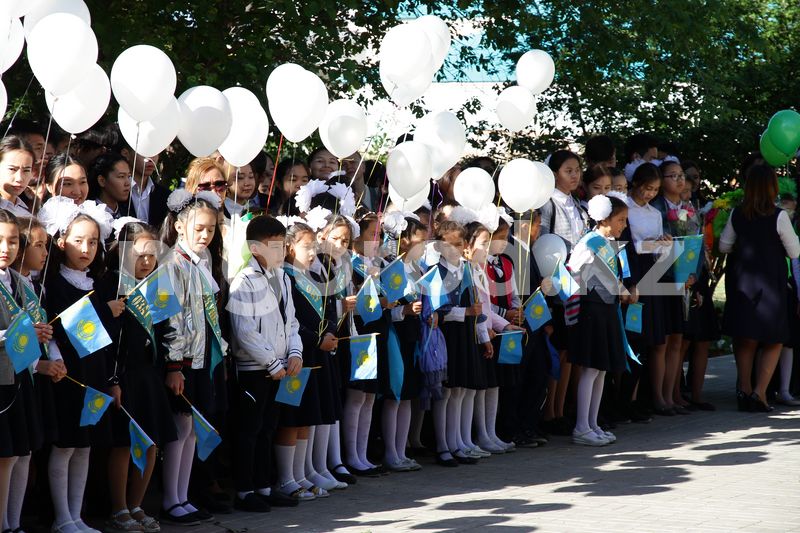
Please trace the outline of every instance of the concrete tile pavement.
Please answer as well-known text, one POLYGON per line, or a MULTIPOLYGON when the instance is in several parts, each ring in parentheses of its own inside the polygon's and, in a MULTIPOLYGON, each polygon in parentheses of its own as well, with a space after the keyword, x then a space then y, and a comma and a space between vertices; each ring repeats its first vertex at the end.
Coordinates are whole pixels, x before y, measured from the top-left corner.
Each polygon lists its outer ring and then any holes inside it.
POLYGON ((479 465, 445 469, 425 460, 422 471, 365 480, 326 499, 306 503, 294 509, 276 509, 265 515, 238 513, 221 518, 219 525, 209 524, 193 528, 163 527, 164 532, 221 533, 228 529, 262 533, 284 531, 313 532, 324 531, 387 532, 408 531, 555 532, 630 531, 645 532, 800 531, 800 411, 776 411, 769 415, 736 412, 732 395, 736 371, 731 356, 711 360, 707 385, 708 399, 719 407, 717 412, 656 419, 653 423, 624 425, 617 428, 618 443, 600 449, 572 446, 566 438, 553 438, 548 446, 485 459, 479 465))

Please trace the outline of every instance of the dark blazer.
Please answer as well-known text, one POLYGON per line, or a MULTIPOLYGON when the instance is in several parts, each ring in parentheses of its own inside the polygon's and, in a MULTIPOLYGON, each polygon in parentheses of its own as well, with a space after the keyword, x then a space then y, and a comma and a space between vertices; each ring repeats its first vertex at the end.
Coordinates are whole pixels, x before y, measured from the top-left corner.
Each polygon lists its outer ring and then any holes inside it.
POLYGON ((168 214, 167 199, 171 191, 165 187, 154 182, 154 188, 149 197, 148 225, 149 224, 157 229, 160 229, 168 214))

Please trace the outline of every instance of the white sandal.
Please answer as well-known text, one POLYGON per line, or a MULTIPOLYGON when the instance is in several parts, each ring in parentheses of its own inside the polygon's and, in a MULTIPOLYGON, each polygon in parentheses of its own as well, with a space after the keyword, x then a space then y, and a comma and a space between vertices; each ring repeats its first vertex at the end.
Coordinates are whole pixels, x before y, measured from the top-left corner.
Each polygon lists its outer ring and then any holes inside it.
POLYGON ((124 509, 112 514, 111 518, 107 523, 107 528, 116 533, 123 533, 136 532, 141 533, 145 530, 141 523, 133 518, 129 510, 127 509, 124 509), (129 516, 126 520, 121 518, 125 516, 129 516))
POLYGON ((145 533, 160 533, 161 529, 160 524, 156 519, 152 517, 147 515, 141 507, 136 507, 130 510, 131 516, 140 523, 143 527, 145 533), (140 514, 141 512, 142 518, 137 518, 134 515, 140 514))

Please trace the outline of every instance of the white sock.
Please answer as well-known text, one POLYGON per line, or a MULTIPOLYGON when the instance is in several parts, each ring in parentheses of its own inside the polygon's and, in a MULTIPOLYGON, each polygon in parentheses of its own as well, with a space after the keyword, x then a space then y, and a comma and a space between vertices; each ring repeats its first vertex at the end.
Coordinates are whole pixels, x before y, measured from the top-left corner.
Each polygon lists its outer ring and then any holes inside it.
POLYGON ((277 486, 287 493, 291 493, 299 487, 294 480, 293 463, 296 446, 276 445, 274 447, 274 459, 277 478, 277 486))
POLYGON ((70 515, 73 521, 77 521, 81 519, 81 514, 84 497, 85 488, 88 475, 90 451, 90 447, 83 447, 81 448, 75 448, 69 463, 69 479, 68 483, 69 497, 69 505, 70 515))
POLYGON ((271 495, 271 489, 270 487, 267 487, 263 488, 256 489, 256 491, 254 492, 262 496, 266 496, 267 497, 271 495))
POLYGON ((496 422, 499 400, 499 387, 495 387, 486 390, 485 397, 485 406, 487 433, 491 441, 503 447, 509 446, 507 445, 511 444, 501 440, 496 433, 496 422))
POLYGON ((319 426, 309 427, 309 434, 306 448, 304 448, 305 452, 304 462, 305 468, 303 479, 295 478, 300 485, 304 488, 309 489, 314 485, 310 480, 316 473, 313 462, 313 451, 315 444, 315 440, 316 431, 319 426))
POLYGON ((421 441, 421 433, 424 422, 425 411, 421 408, 419 399, 411 400, 411 419, 409 435, 409 439, 411 447, 420 448, 424 447, 421 441))
POLYGON ((450 397, 447 404, 446 422, 447 442, 448 449, 452 452, 458 452, 461 448, 462 444, 460 441, 461 419, 461 404, 463 397, 463 389, 459 388, 451 388, 450 397))
POLYGON ((312 459, 314 468, 312 472, 307 472, 306 479, 314 485, 327 490, 331 490, 337 486, 337 482, 333 476, 328 472, 327 463, 328 441, 330 433, 330 425, 322 425, 315 428, 314 441, 312 455, 312 459))
POLYGON ((305 480, 305 469, 308 441, 307 439, 300 439, 298 438, 296 442, 295 451, 293 459, 293 481, 298 484, 298 487, 308 488, 312 485, 305 480), (304 481, 308 484, 303 484, 304 481))
POLYGON ((397 415, 397 421, 395 447, 398 457, 402 460, 407 460, 406 453, 405 453, 411 421, 411 401, 405 400, 400 402, 400 404, 397 415))
POLYGON ((18 457, 13 467, 10 480, 8 501, 3 526, 4 529, 16 529, 20 527, 20 519, 26 491, 28 479, 30 460, 30 455, 18 457))
POLYGON ((363 391, 352 389, 347 389, 345 403, 343 409, 342 425, 341 429, 343 438, 346 463, 347 464, 359 470, 363 470, 368 467, 361 462, 358 453, 357 446, 359 419, 366 395, 363 391))
POLYGON ((603 393, 605 377, 606 371, 597 371, 598 373, 595 379, 593 388, 589 413, 589 424, 591 428, 597 431, 602 431, 598 424, 597 420, 603 393))
POLYGON ((375 398, 375 394, 365 394, 365 398, 360 411, 358 422, 356 445, 357 447, 357 455, 362 464, 365 464, 369 469, 377 467, 369 461, 367 457, 367 451, 370 431, 372 418, 372 412, 375 398))
MULTIPOLYGON (((179 490, 181 473, 182 457, 187 440, 191 434, 192 426, 192 418, 182 414, 175 414, 173 418, 176 425, 178 439, 164 445, 163 478, 163 508, 167 510, 185 501, 180 498, 179 490)), ((184 516, 190 512, 181 507, 177 507, 169 512, 176 517, 184 516)))
POLYGON ((790 385, 792 373, 793 361, 793 349, 784 347, 781 351, 779 362, 780 374, 780 385, 779 392, 781 397, 788 400, 791 396, 790 389, 790 385))
POLYGON ((472 389, 464 389, 464 395, 462 400, 461 413, 461 440, 466 448, 472 449, 476 446, 472 441, 472 427, 474 407, 476 390, 472 389))
POLYGON ((400 459, 396 446, 397 435, 398 411, 401 402, 396 401, 392 399, 384 398, 383 407, 381 420, 382 424, 382 434, 385 447, 384 454, 384 461, 393 464, 399 463, 400 459))
POLYGON ((248 495, 254 493, 254 491, 246 491, 242 492, 237 492, 237 496, 239 499, 243 499, 248 495))
MULTIPOLYGON (((330 426, 328 445, 328 454, 327 456, 328 464, 336 466, 343 464, 341 453, 340 421, 337 420, 335 423, 330 426)), ((346 472, 346 469, 337 469, 338 473, 346 472)))
POLYGON ((592 396, 595 380, 599 372, 598 370, 586 367, 582 371, 580 379, 577 387, 576 418, 575 432, 581 434, 591 430, 589 413, 592 400, 592 396))
POLYGON ((477 443, 483 448, 491 443, 491 438, 487 432, 486 421, 486 407, 485 403, 486 397, 486 391, 480 390, 476 392, 474 402, 474 413, 473 420, 476 432, 477 443))
MULTIPOLYGON (((59 525, 73 522, 69 507, 69 462, 75 450, 74 448, 60 448, 53 445, 48 466, 48 472, 51 494, 55 515, 54 524, 59 525)), ((73 533, 79 531, 77 527, 71 524, 69 526, 61 527, 62 531, 73 533)))
MULTIPOLYGON (((432 412, 437 452, 439 454, 446 452, 449 454, 450 449, 447 440, 447 410, 450 398, 450 389, 442 388, 442 399, 433 402, 432 408, 432 412)), ((447 456, 442 456, 446 458, 447 456)))

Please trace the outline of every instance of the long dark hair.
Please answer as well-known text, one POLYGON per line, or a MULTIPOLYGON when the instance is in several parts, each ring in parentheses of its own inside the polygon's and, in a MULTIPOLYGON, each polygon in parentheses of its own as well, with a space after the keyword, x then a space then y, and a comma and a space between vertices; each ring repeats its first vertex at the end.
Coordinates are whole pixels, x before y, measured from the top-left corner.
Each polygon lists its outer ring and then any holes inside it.
POLYGON ((744 188, 744 196, 741 208, 744 215, 748 221, 760 216, 768 216, 773 214, 776 208, 775 204, 779 191, 777 178, 775 173, 771 166, 760 164, 755 164, 748 169, 744 188))
POLYGON ((15 151, 27 151, 35 162, 36 158, 32 148, 24 139, 15 135, 10 135, 0 139, 0 162, 6 154, 15 151))
POLYGON ((88 173, 89 191, 89 198, 94 199, 99 199, 103 188, 99 184, 98 178, 102 175, 105 179, 113 169, 115 165, 121 161, 129 162, 124 156, 117 152, 108 152, 97 157, 94 162, 88 173))
MULTIPOLYGON (((84 221, 89 221, 93 223, 97 229, 98 247, 94 258, 88 268, 88 276, 94 280, 100 280, 106 271, 105 267, 104 252, 100 226, 96 220, 88 215, 81 213, 74 219, 70 223, 65 230, 54 237, 55 239, 62 238, 66 240, 75 224, 84 221)), ((59 275, 59 266, 66 263, 66 256, 59 246, 52 246, 50 253, 50 257, 47 264, 47 276, 59 275)))
MULTIPOLYGON (((211 210, 214 213, 215 221, 219 211, 216 206, 204 199, 200 198, 195 198, 178 212, 170 211, 162 224, 159 237, 161 241, 171 248, 174 247, 178 240, 178 234, 174 224, 179 220, 186 222, 189 218, 190 214, 196 210, 205 209, 211 210)), ((222 269, 222 237, 218 222, 217 222, 215 233, 210 243, 207 248, 210 258, 211 271, 212 275, 217 282, 221 284, 224 280, 222 269)))
POLYGON ((30 244, 30 234, 36 229, 41 229, 46 232, 45 226, 35 217, 17 217, 16 222, 19 228, 19 252, 13 266, 15 270, 19 271, 22 263, 24 252, 30 244))

